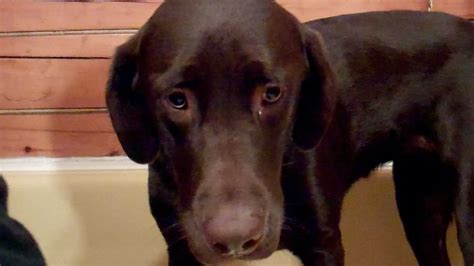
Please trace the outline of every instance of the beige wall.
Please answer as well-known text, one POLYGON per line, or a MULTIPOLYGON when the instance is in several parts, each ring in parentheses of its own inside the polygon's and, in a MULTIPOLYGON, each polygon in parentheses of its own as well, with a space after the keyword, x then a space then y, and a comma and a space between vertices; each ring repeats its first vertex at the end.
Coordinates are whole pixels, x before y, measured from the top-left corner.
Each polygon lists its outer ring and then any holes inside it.
MULTIPOLYGON (((12 216, 22 221, 36 237, 50 265, 167 265, 166 249, 162 238, 148 210, 146 187, 146 170, 136 171, 105 171, 10 173, 4 173, 11 189, 10 207, 12 216)), ((395 206, 393 186, 389 171, 383 170, 373 176, 356 184, 349 194, 344 205, 342 227, 348 266, 381 266, 416 265, 414 257, 406 242, 395 206)), ((299 265, 295 258, 283 252, 279 252, 268 260, 260 263, 253 263, 248 265, 299 265)), ((449 248, 454 265, 462 265, 460 256, 452 227, 449 234, 449 248)))

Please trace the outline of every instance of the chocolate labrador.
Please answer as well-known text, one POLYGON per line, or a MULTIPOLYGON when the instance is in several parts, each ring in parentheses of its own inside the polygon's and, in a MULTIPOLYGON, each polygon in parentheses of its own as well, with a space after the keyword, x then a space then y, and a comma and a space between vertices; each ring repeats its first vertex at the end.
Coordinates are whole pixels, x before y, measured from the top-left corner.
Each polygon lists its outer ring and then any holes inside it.
POLYGON ((170 265, 196 265, 220 263, 235 259, 260 259, 268 256, 278 248, 291 250, 306 265, 342 265, 344 259, 339 226, 341 204, 346 192, 354 182, 382 164, 392 160, 398 205, 408 239, 421 265, 449 265, 445 242, 446 229, 454 211, 460 244, 466 265, 474 264, 474 48, 474 27, 465 20, 441 13, 385 12, 351 15, 319 20, 303 24, 272 0, 167 0, 137 34, 117 49, 107 89, 107 102, 114 128, 127 155, 136 162, 149 164, 149 197, 152 213, 168 244, 170 265))

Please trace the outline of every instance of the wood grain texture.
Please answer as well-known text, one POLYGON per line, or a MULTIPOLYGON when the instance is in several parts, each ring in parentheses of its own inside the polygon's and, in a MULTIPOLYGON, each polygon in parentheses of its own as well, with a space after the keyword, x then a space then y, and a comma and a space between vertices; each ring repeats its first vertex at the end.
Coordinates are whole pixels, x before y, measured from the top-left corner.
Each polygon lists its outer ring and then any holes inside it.
MULTIPOLYGON (((113 29, 138 28, 149 18, 162 1, 157 1, 153 3, 132 3, 128 2, 112 3, 108 2, 94 3, 83 3, 71 2, 67 3, 55 2, 45 2, 18 3, 6 2, 0 3, 0 31, 6 32, 19 31, 40 31, 94 29, 113 29)), ((404 9, 427 10, 427 0, 349 0, 278 0, 278 2, 303 21, 342 14, 379 10, 404 9)))
MULTIPOLYGON (((67 2, 41 2, 37 1, 29 2, 8 1, 0 2, 0 32, 25 31, 79 30, 84 29, 119 29, 138 28, 143 25, 162 1, 157 0, 152 3, 111 2, 89 3, 67 2)), ((342 14, 380 10, 404 9, 419 10, 427 10, 427 0, 324 0, 317 1, 313 0, 278 0, 278 2, 303 21, 342 14)), ((435 0, 435 10, 445 11, 467 17, 473 17, 473 0, 435 0)))
POLYGON ((117 46, 125 42, 132 34, 80 34, 78 35, 27 36, 5 37, 0 37, 0 57, 85 57, 98 58, 96 57, 106 58, 110 58, 117 46))
POLYGON ((53 115, 0 115, 0 157, 42 156, 55 157, 84 156, 106 156, 123 154, 110 122, 108 114, 104 113, 98 114, 53 115))
POLYGON ((433 10, 436 11, 442 11, 446 12, 466 18, 470 19, 474 19, 474 0, 434 0, 434 6, 433 10))
POLYGON ((0 109, 24 109, 47 108, 93 108, 105 106, 104 91, 108 75, 108 71, 110 63, 109 59, 5 59, 0 59, 0 109))
POLYGON ((70 2, 66 3, 58 2, 9 2, 5 3, 0 3, 0 32, 25 31, 41 31, 64 30, 99 29, 115 29, 138 28, 148 19, 159 5, 159 3, 88 3, 70 2))

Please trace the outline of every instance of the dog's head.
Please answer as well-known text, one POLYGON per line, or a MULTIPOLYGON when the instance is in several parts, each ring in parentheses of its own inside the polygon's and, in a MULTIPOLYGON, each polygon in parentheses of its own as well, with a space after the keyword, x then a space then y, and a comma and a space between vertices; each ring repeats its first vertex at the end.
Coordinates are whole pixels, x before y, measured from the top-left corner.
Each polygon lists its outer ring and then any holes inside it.
POLYGON ((117 49, 107 90, 107 103, 115 130, 125 151, 130 158, 140 163, 151 163, 158 158, 165 161, 177 190, 177 209, 191 250, 202 262, 212 263, 234 258, 252 259, 266 257, 277 248, 284 214, 281 175, 283 156, 288 144, 293 142, 303 149, 313 148, 322 137, 332 108, 332 77, 317 33, 306 29, 291 15, 273 1, 233 0, 168 0, 162 5, 136 36, 117 49))

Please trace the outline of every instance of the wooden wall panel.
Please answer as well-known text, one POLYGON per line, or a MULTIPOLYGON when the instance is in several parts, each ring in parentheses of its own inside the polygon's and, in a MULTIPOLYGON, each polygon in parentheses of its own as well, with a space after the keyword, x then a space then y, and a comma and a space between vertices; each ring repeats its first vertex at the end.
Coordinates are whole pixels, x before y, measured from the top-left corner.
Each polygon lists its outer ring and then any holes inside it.
POLYGON ((279 3, 302 21, 307 21, 320 18, 353 13, 374 11, 387 10, 398 10, 402 9, 411 10, 427 10, 427 0, 379 0, 377 1, 369 0, 310 0, 302 1, 280 0, 279 3))
MULTIPOLYGON (((108 0, 92 1, 97 3, 32 0, 0 0, 0 157, 37 156, 102 156, 123 154, 111 126, 105 109, 104 92, 111 56, 116 46, 122 43, 141 26, 164 0, 152 0, 113 2, 108 0)), ((401 9, 420 10, 428 10, 428 0, 276 0, 302 21, 343 14, 381 10, 397 10, 401 9)), ((474 19, 474 0, 434 0, 434 10, 447 12, 474 19)))
POLYGON ((0 157, 42 156, 55 157, 82 156, 106 156, 122 154, 122 150, 114 133, 107 114, 62 114, 40 115, 0 115, 0 157))
POLYGON ((11 3, 0 3, 0 31, 5 32, 28 31, 46 31, 69 30, 96 29, 121 29, 138 28, 148 19, 159 5, 158 3, 86 3, 68 2, 70 3, 50 2, 45 3, 37 2, 27 2, 11 3))
MULTIPOLYGON (((124 2, 118 3, 75 3, 45 2, 19 3, 5 2, 0 4, 1 21, 0 26, 0 31, 8 32, 15 31, 41 31, 64 30, 97 29, 121 29, 138 28, 148 19, 160 3, 128 3, 124 2)), ((377 10, 404 9, 427 10, 427 0, 354 0, 350 1, 346 0, 277 0, 281 4, 303 21, 340 14, 377 10)))
POLYGON ((69 58, 74 57, 91 57, 110 58, 117 46, 125 42, 132 34, 83 34, 65 35, 33 36, 12 36, 0 37, 0 57, 65 57, 69 58))
POLYGON ((436 11, 442 11, 450 13, 456 15, 464 17, 470 19, 474 19, 474 0, 434 0, 434 6, 433 10, 436 11))
POLYGON ((70 59, 66 60, 60 59, 20 59, 0 58, 0 109, 25 109, 56 108, 100 108, 105 106, 104 95, 104 89, 107 81, 110 59, 70 59))
MULTIPOLYGON (((153 3, 131 3, 127 2, 115 3, 83 3, 71 2, 67 3, 55 2, 19 2, 0 2, 0 32, 23 31, 44 31, 67 30, 96 29, 121 29, 138 28, 148 19, 161 2, 153 3)), ((279 0, 277 1, 304 21, 313 19, 341 14, 378 10, 403 9, 427 10, 427 0, 349 0, 279 0)), ((473 0, 434 0, 436 10, 442 10, 463 15, 473 15, 473 0)))

